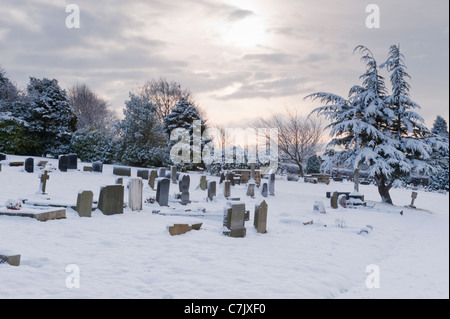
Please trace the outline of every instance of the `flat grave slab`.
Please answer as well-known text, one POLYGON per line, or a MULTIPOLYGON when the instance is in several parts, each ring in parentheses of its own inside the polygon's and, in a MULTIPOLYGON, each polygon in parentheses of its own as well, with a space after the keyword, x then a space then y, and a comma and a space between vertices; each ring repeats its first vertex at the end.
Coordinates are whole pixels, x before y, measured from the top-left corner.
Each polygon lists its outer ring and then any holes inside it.
POLYGON ((45 221, 49 220, 62 219, 66 218, 66 209, 62 208, 39 207, 33 206, 29 206, 23 205, 20 210, 15 210, 7 209, 6 206, 0 206, 0 215, 9 216, 28 217, 33 218, 40 221, 45 221))

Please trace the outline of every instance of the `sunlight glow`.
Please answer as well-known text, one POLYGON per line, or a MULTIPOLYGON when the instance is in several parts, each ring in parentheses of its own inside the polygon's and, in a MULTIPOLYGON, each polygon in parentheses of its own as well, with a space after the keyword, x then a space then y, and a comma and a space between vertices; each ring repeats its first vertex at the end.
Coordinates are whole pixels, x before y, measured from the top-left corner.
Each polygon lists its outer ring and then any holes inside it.
POLYGON ((262 44, 265 39, 266 28, 262 19, 258 17, 252 16, 253 17, 248 17, 241 20, 224 25, 221 31, 221 34, 223 42, 228 45, 232 45, 242 47, 251 47, 262 44))

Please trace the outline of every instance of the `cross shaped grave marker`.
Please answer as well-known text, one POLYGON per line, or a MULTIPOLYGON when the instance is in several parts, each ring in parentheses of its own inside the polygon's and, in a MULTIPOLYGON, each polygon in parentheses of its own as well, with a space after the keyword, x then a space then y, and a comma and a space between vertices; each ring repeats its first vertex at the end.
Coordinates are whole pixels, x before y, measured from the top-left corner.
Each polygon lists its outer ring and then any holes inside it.
POLYGON ((46 170, 43 171, 45 172, 39 175, 40 181, 40 190, 38 191, 41 191, 43 195, 46 195, 45 190, 46 192, 46 183, 47 181, 50 177, 47 172, 46 170))

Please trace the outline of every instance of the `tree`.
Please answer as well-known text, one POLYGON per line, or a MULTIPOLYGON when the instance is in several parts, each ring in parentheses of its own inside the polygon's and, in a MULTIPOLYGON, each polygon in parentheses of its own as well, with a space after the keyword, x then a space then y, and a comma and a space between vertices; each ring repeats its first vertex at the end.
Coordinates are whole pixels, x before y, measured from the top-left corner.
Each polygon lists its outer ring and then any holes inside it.
POLYGON ((68 101, 73 113, 78 117, 77 127, 78 129, 85 128, 103 129, 108 126, 114 121, 115 117, 114 113, 109 109, 108 102, 100 97, 85 84, 77 84, 68 89, 68 101))
POLYGON ((309 157, 307 163, 307 169, 306 167, 307 174, 318 173, 320 173, 321 163, 320 158, 316 155, 312 155, 314 156, 309 157))
MULTIPOLYGON (((449 191, 449 153, 448 149, 442 149, 432 153, 433 163, 436 169, 436 173, 430 177, 429 185, 431 189, 438 190, 445 190, 449 191)), ((433 135, 443 143, 448 146, 449 142, 449 134, 447 126, 447 122, 442 117, 438 115, 434 123, 431 131, 433 135)))
POLYGON ((15 84, 10 81, 6 76, 6 72, 0 68, 0 112, 1 112, 9 111, 11 108, 11 104, 16 101, 19 100, 19 91, 15 84))
POLYGON ((299 113, 297 109, 286 109, 286 114, 274 114, 268 119, 261 118, 256 125, 268 128, 276 128, 278 131, 278 150, 282 153, 282 157, 286 159, 290 163, 292 163, 298 166, 300 176, 304 176, 304 166, 307 159, 321 150, 322 146, 321 140, 322 136, 323 128, 321 121, 313 117, 304 118, 299 113))
POLYGON ((405 71, 403 57, 397 47, 392 46, 387 61, 381 65, 387 68, 391 73, 392 94, 388 95, 384 82, 384 78, 379 74, 377 63, 371 51, 363 46, 358 46, 354 49, 362 54, 362 60, 366 65, 366 71, 360 78, 363 84, 353 86, 350 90, 348 100, 334 94, 321 92, 312 94, 306 97, 326 104, 312 111, 329 119, 331 123, 327 127, 331 128, 332 139, 329 146, 342 148, 336 150, 333 155, 324 163, 329 166, 343 164, 357 171, 362 164, 369 166, 369 175, 375 179, 382 201, 392 204, 392 200, 389 192, 396 180, 409 175, 412 171, 421 172, 429 172, 434 169, 428 162, 431 153, 434 148, 443 147, 436 139, 431 138, 430 133, 423 124, 423 119, 410 109, 420 107, 409 99, 409 84, 405 81, 409 76, 405 71))
POLYGON ((436 135, 445 138, 449 139, 449 134, 448 127, 447 123, 445 119, 439 115, 438 115, 435 120, 432 127, 431 132, 436 135))

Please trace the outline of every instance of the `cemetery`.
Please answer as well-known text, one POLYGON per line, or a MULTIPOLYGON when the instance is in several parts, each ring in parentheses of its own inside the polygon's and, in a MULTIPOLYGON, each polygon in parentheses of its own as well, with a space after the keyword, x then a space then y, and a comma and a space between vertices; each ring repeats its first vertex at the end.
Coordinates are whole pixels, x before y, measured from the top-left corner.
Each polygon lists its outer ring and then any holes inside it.
MULTIPOLYGON (((448 229, 448 206, 438 205, 448 198, 448 194, 429 193, 419 190, 393 189, 398 206, 380 203, 375 185, 360 185, 359 192, 354 191, 352 182, 324 179, 314 184, 290 181, 282 175, 253 173, 254 168, 212 175, 207 172, 179 172, 176 167, 134 167, 80 162, 73 153, 55 159, 29 158, 8 155, 2 160, 0 204, 0 281, 7 290, 0 288, 0 297, 102 297, 183 298, 269 297, 322 298, 354 296, 376 296, 377 291, 366 291, 363 285, 366 265, 379 260, 388 277, 392 271, 388 267, 404 269, 403 250, 420 249, 423 243, 414 248, 424 232, 436 246, 426 254, 439 265, 437 273, 449 266, 440 252, 448 242, 436 240, 448 229), (64 284, 65 266, 77 263, 82 275, 81 289, 67 289, 64 284), (21 272, 27 272, 43 289, 10 289, 21 281, 21 272), (399 257, 385 259, 387 249, 394 249, 399 257), (429 233, 430 227, 442 230, 429 233), (402 246, 405 240, 415 245, 402 246)), ((418 272, 411 263, 410 273, 418 272)), ((420 281, 421 272, 415 278, 420 281)))

